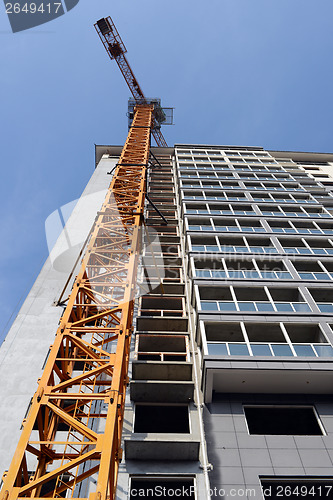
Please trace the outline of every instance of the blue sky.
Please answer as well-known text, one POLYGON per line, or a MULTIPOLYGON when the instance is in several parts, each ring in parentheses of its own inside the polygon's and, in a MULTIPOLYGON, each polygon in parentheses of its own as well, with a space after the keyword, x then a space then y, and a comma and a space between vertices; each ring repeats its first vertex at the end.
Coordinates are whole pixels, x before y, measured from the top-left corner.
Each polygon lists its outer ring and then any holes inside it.
POLYGON ((146 95, 161 97, 164 105, 175 107, 175 125, 163 129, 169 145, 180 142, 259 146, 272 149, 332 152, 332 100, 333 0, 177 0, 124 0, 118 3, 107 0, 80 0, 79 5, 62 17, 38 28, 12 35, 4 6, 0 5, 1 119, 1 138, 0 229, 1 233, 0 286, 0 337, 20 298, 32 284, 47 254, 44 223, 49 213, 79 196, 94 169, 94 144, 123 144, 127 133, 127 100, 129 93, 116 64, 110 61, 93 27, 95 20, 111 15, 128 49, 128 59, 146 95))

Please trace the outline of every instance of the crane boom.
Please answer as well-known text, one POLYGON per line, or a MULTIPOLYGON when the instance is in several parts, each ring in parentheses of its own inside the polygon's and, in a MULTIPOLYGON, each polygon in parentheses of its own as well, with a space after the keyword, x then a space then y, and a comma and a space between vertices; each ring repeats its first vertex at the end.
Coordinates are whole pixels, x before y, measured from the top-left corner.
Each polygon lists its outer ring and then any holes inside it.
POLYGON ((52 346, 37 390, 33 397, 28 415, 23 424, 22 433, 9 470, 4 475, 4 481, 0 496, 1 500, 19 500, 62 497, 89 500, 115 499, 118 467, 122 455, 121 441, 133 316, 134 310, 134 297, 141 240, 139 231, 144 207, 146 172, 149 159, 150 135, 154 109, 153 104, 135 107, 133 121, 103 205, 96 218, 78 276, 76 278, 52 346), (90 482, 93 475, 96 480, 90 482))
MULTIPOLYGON (((139 104, 148 104, 149 100, 145 96, 133 72, 125 55, 127 51, 125 46, 110 16, 109 17, 100 19, 95 25, 95 28, 111 60, 115 60, 135 100, 139 104)), ((167 144, 163 135, 160 129, 160 125, 156 112, 154 114, 152 133, 157 145, 161 147, 167 147, 167 144)))

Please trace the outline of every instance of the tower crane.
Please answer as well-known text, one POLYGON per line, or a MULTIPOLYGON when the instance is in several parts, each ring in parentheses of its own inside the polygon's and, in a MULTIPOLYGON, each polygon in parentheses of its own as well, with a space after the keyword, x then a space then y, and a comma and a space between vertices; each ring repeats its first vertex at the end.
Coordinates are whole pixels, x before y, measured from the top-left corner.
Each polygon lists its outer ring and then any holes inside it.
POLYGON ((111 19, 107 18, 96 22, 96 28, 111 58, 116 60, 134 96, 133 120, 104 202, 96 217, 79 270, 62 316, 41 377, 22 426, 22 432, 9 469, 4 473, 0 500, 15 500, 63 497, 90 500, 115 500, 118 469, 122 456, 121 441, 124 412, 126 387, 128 383, 128 368, 138 265, 141 242, 140 231, 143 215, 146 186, 146 173, 149 160, 151 132, 159 146, 167 146, 159 126, 167 120, 158 99, 146 99, 124 55, 126 49, 111 19))
POLYGON ((167 147, 167 144, 160 130, 160 127, 167 119, 164 111, 160 104, 160 99, 147 99, 144 94, 129 64, 125 55, 127 50, 110 16, 109 17, 100 19, 95 25, 96 30, 111 60, 115 60, 132 94, 135 101, 138 105, 147 104, 154 104, 152 127, 152 134, 158 146, 167 147))

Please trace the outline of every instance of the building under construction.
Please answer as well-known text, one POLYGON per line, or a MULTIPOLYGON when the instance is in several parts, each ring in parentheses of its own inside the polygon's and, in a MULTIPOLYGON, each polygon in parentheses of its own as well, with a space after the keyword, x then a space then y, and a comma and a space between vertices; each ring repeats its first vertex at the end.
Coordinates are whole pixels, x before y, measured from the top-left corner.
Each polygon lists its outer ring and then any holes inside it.
POLYGON ((1 366, 0 466, 4 474, 0 500, 27 498, 69 498, 94 500, 174 497, 201 500, 213 498, 333 498, 333 237, 333 154, 267 151, 260 147, 180 144, 168 148, 159 126, 169 118, 158 99, 146 99, 125 58, 125 48, 110 18, 98 21, 96 28, 110 57, 117 62, 134 96, 129 105, 129 131, 125 146, 95 146, 96 168, 0 349, 1 366), (153 135, 158 146, 150 144, 153 135))

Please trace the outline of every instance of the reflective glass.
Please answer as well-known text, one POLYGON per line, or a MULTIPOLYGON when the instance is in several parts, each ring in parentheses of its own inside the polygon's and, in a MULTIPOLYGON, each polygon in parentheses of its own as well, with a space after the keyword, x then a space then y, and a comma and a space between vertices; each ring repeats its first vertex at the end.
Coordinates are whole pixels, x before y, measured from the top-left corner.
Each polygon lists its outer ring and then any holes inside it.
POLYGON ((326 253, 325 249, 315 248, 313 248, 312 251, 314 254, 319 255, 325 255, 326 253))
POLYGON ((226 278, 227 276, 226 272, 221 270, 212 270, 212 276, 215 278, 226 278))
POLYGON ((256 302, 256 304, 258 311, 263 312, 267 311, 268 312, 274 311, 274 309, 271 303, 267 302, 256 302))
POLYGON ((256 279, 260 278, 260 276, 258 272, 254 270, 250 270, 248 271, 244 271, 245 277, 251 279, 256 279))
POLYGON ((234 302, 219 302, 219 306, 221 311, 237 311, 236 306, 234 302))
POLYGON ((308 304, 304 302, 305 303, 293 303, 293 306, 296 312, 311 312, 311 309, 308 304))
POLYGON ((249 355, 249 353, 248 348, 246 344, 231 344, 229 343, 230 356, 231 355, 249 355))
POLYGON ((278 277, 278 278, 283 279, 292 279, 292 275, 288 272, 284 271, 277 271, 276 274, 278 277))
POLYGON ((290 303, 286 302, 284 303, 275 303, 275 304, 277 311, 282 312, 293 312, 293 309, 290 303))
POLYGON ((228 355, 227 346, 226 344, 220 343, 208 343, 208 354, 211 355, 228 355))
POLYGON ((199 277, 206 277, 210 278, 211 276, 211 272, 208 270, 196 270, 196 276, 199 277))
POLYGON ((201 309, 204 310, 216 311, 218 310, 217 303, 215 302, 203 302, 202 300, 201 305, 201 309))
POLYGON ((321 273, 314 273, 315 277, 319 280, 330 280, 330 279, 329 275, 323 272, 321 273))
POLYGON ((244 276, 242 271, 229 271, 229 277, 231 278, 235 278, 235 279, 239 278, 243 278, 244 276))
POLYGON ((247 311, 251 312, 252 311, 256 311, 255 304, 252 302, 238 302, 238 304, 240 311, 247 311))
POLYGON ((333 357, 333 350, 332 346, 328 345, 316 345, 314 347, 319 357, 333 357))
POLYGON ((325 303, 321 303, 323 304, 317 304, 321 312, 333 312, 333 304, 325 303))
POLYGON ((253 355, 264 356, 272 356, 272 353, 270 349, 268 344, 251 344, 250 343, 253 354, 253 355))
POLYGON ((301 279, 308 280, 313 280, 315 279, 315 275, 311 274, 313 273, 300 272, 298 273, 301 278, 301 279))
POLYGON ((313 350, 311 345, 295 345, 293 346, 296 352, 297 356, 310 356, 315 357, 315 354, 313 350))
POLYGON ((275 356, 293 356, 293 354, 289 345, 279 344, 274 344, 271 346, 273 350, 275 356))
POLYGON ((274 272, 262 271, 261 270, 261 274, 264 279, 276 279, 276 276, 274 272))

